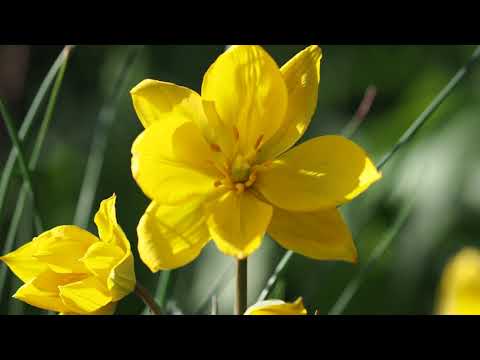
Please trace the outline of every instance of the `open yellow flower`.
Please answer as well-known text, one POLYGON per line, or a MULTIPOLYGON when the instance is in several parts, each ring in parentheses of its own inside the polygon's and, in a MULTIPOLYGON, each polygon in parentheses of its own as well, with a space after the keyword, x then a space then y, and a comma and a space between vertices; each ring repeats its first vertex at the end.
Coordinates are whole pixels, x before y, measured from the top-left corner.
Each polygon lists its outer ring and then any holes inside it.
POLYGON ((303 300, 300 296, 295 302, 291 303, 287 303, 281 300, 266 300, 255 304, 248 308, 244 314, 245 315, 307 315, 307 311, 303 304, 303 300))
POLYGON ((480 315, 480 250, 468 247, 462 250, 449 261, 445 268, 440 285, 439 298, 437 306, 437 313, 443 315, 480 315))
POLYGON ((190 89, 170 83, 153 80, 144 80, 131 90, 134 108, 145 129, 134 142, 132 148, 132 173, 139 186, 152 201, 138 224, 139 252, 142 260, 153 272, 183 266, 197 257, 204 246, 211 238, 223 253, 242 259, 248 256, 259 247, 266 231, 282 246, 314 259, 356 261, 357 253, 349 231, 336 207, 353 199, 382 177, 363 149, 342 136, 320 136, 290 149, 306 131, 316 108, 320 75, 321 49, 317 46, 307 47, 280 68, 261 46, 231 46, 212 64, 204 76, 201 95, 190 89))
POLYGON ((98 228, 99 238, 87 231, 72 225, 59 226, 45 232, 16 250, 0 258, 25 284, 14 294, 15 298, 36 307, 65 314, 73 314, 108 315, 114 313, 117 302, 132 291, 136 284, 133 258, 129 242, 116 220, 115 195, 102 201, 94 220, 98 228))

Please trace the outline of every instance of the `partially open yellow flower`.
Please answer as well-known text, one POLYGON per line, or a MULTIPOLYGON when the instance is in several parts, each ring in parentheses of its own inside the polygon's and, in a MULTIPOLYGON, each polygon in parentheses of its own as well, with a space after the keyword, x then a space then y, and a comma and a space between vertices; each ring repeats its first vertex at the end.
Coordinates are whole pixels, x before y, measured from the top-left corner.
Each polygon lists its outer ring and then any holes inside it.
POLYGON ((281 300, 266 300, 253 305, 247 309, 244 315, 307 315, 307 311, 303 304, 303 300, 300 296, 295 302, 291 303, 287 303, 281 300))
POLYGON ((87 231, 72 225, 59 226, 43 233, 18 249, 0 258, 25 284, 15 293, 14 298, 36 307, 65 314, 90 314, 106 315, 114 313, 117 302, 131 292, 135 286, 134 262, 129 242, 116 220, 115 202, 116 198, 114 195, 108 199, 102 201, 94 220, 98 228, 99 238, 87 231))
POLYGON ((152 201, 138 224, 139 251, 142 260, 153 271, 180 267, 195 259, 211 238, 221 251, 241 259, 248 256, 259 247, 266 231, 283 247, 315 259, 356 261, 357 253, 349 231, 336 207, 353 199, 382 177, 363 149, 344 137, 338 136, 317 137, 291 149, 307 129, 316 107, 322 54, 319 46, 310 46, 299 53, 279 69, 276 63, 261 46, 231 46, 212 64, 204 76, 201 95, 190 89, 170 83, 146 79, 131 90, 134 108, 145 129, 137 138, 132 147, 132 173, 139 186, 152 201))
POLYGON ((437 313, 444 315, 480 315, 480 250, 468 247, 463 249, 452 259, 447 264, 441 279, 439 297, 437 308, 437 313))

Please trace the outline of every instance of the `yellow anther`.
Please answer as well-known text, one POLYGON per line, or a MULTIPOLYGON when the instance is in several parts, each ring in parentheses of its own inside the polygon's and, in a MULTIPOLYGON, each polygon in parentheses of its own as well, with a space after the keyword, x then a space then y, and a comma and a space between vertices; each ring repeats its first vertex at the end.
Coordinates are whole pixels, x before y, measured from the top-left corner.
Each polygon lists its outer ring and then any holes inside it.
POLYGON ((263 133, 262 135, 260 135, 255 144, 255 147, 253 148, 257 149, 259 148, 264 137, 263 133))
POLYGON ((273 161, 272 160, 268 160, 261 164, 263 167, 270 167, 273 163, 273 161))
POLYGON ((245 187, 247 187, 247 188, 253 185, 253 184, 256 180, 256 173, 254 172, 252 172, 249 177, 248 181, 245 183, 245 187))
POLYGON ((219 145, 214 143, 213 143, 209 145, 211 146, 210 147, 212 151, 217 152, 221 152, 221 149, 219 145))
POLYGON ((245 190, 245 185, 242 183, 237 183, 236 182, 235 187, 238 193, 243 193, 245 190))
POLYGON ((214 183, 214 186, 217 187, 218 187, 222 185, 222 181, 218 180, 217 179, 214 183))

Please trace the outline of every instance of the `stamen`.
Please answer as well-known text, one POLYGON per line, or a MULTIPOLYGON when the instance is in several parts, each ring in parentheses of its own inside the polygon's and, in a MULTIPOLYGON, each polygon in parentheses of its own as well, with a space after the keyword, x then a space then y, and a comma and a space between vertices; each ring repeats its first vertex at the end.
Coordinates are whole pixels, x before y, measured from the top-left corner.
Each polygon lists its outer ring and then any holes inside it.
POLYGON ((217 187, 218 187, 222 185, 222 181, 218 180, 217 179, 214 183, 214 186, 217 187))
POLYGON ((235 140, 238 141, 239 139, 239 131, 237 127, 235 126, 233 126, 233 131, 235 140))
POLYGON ((254 147, 257 151, 258 149, 259 148, 264 137, 263 133, 262 135, 260 135, 256 142, 255 147, 254 147))
POLYGON ((219 145, 214 143, 213 143, 209 145, 211 146, 210 147, 212 151, 216 152, 220 152, 222 151, 219 145))
POLYGON ((253 184, 256 180, 256 173, 255 171, 251 173, 248 180, 245 184, 245 188, 246 186, 247 188, 253 185, 253 184))
POLYGON ((237 183, 236 182, 235 187, 238 193, 243 193, 245 190, 245 185, 242 183, 237 183))

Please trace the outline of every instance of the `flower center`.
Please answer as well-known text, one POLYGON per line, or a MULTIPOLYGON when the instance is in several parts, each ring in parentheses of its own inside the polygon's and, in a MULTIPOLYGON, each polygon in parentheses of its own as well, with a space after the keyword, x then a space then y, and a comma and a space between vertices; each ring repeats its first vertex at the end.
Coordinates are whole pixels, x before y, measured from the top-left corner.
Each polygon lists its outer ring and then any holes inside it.
MULTIPOLYGON (((256 142, 254 148, 245 155, 239 149, 238 144, 240 136, 238 130, 235 126, 233 129, 233 137, 236 145, 233 157, 230 158, 224 157, 224 165, 214 164, 215 169, 222 175, 213 183, 215 187, 225 186, 228 189, 241 193, 252 186, 256 180, 257 175, 256 175, 259 165, 255 165, 255 158, 263 138, 262 134, 256 142)), ((219 153, 223 153, 222 150, 218 144, 210 144, 212 151, 219 153)))

